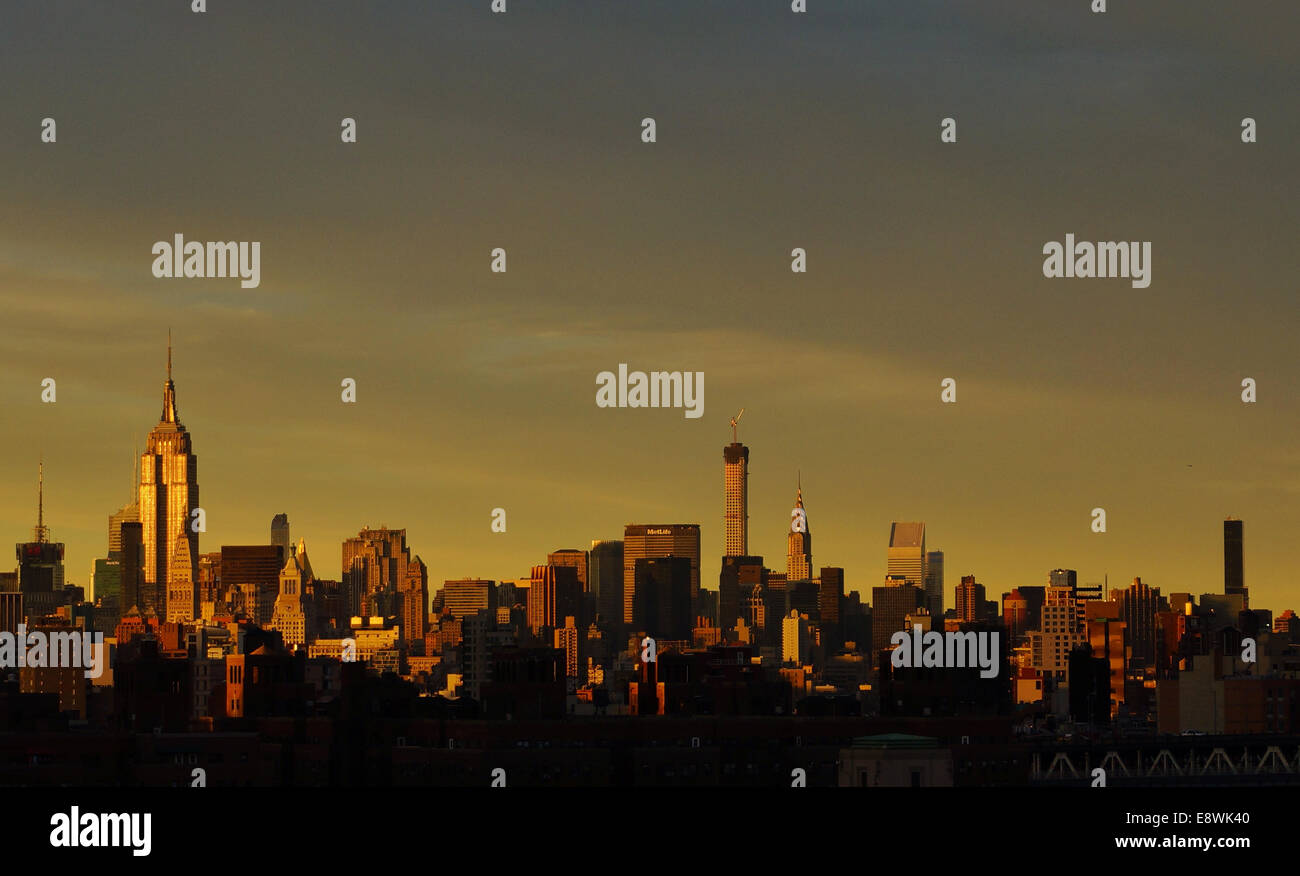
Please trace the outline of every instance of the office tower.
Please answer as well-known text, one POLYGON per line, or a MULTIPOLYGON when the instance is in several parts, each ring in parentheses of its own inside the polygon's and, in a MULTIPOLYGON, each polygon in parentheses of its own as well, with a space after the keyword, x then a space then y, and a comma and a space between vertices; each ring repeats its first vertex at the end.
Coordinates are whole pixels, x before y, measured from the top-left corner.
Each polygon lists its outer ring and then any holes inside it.
POLYGON ((782 620, 781 649, 783 663, 798 665, 802 665, 809 660, 812 639, 810 619, 793 608, 782 620))
POLYGON ((812 559, 811 550, 811 532, 803 502, 800 482, 797 486, 795 507, 792 511, 788 539, 786 580, 791 581, 811 580, 812 559))
POLYGON ((673 556, 688 557, 691 562, 691 582, 692 594, 699 588, 700 524, 676 524, 642 525, 628 524, 625 528, 623 552, 623 623, 632 623, 635 567, 637 559, 673 556))
POLYGON ((1030 632, 1031 665, 1057 681, 1068 681, 1069 661, 1070 652, 1085 639, 1081 626, 1073 590, 1068 586, 1051 585, 1046 590, 1041 622, 1041 630, 1030 632))
POLYGON ((175 554, 168 565, 169 573, 165 597, 164 620, 169 623, 183 623, 194 620, 198 614, 198 590, 196 585, 197 555, 192 549, 193 545, 189 540, 182 536, 175 540, 175 554))
POLYGON ((63 600, 64 566, 64 544, 49 541, 49 529, 43 522, 43 461, 38 467, 38 519, 30 542, 16 544, 16 553, 19 588, 24 595, 24 608, 30 617, 34 618, 53 613, 63 600))
POLYGON ((718 626, 725 641, 735 641, 732 632, 739 619, 746 617, 746 602, 756 586, 766 587, 766 571, 761 557, 725 556, 722 561, 718 598, 718 626))
POLYGON ((134 606, 140 614, 157 614, 157 605, 146 600, 147 594, 144 583, 144 545, 143 524, 138 521, 126 521, 121 524, 121 606, 124 614, 134 606))
POLYGON ((491 665, 492 654, 495 649, 512 647, 515 643, 511 631, 498 625, 490 611, 481 611, 475 614, 466 616, 462 622, 461 662, 464 690, 469 697, 477 701, 481 699, 483 686, 492 680, 491 665))
POLYGON ((1223 528, 1224 538, 1224 568, 1225 596, 1241 595, 1243 608, 1249 608, 1248 591, 1244 583, 1244 521, 1231 518, 1224 520, 1223 528))
POLYGON ((1002 612, 1003 622, 1007 633, 1008 643, 1016 644, 1027 633, 1028 602, 1021 593, 1019 589, 1014 589, 1010 592, 1002 595, 1002 612))
POLYGON ((1133 583, 1121 594, 1120 616, 1126 627, 1133 660, 1140 661, 1142 667, 1154 666, 1156 657, 1156 614, 1161 608, 1160 590, 1143 584, 1140 578, 1134 578, 1133 583))
POLYGON ((487 579, 467 578, 443 581, 443 603, 444 611, 459 619, 475 615, 481 611, 493 612, 497 606, 495 599, 495 582, 487 579))
MULTIPOLYGON (((115 628, 122 610, 121 601, 122 582, 121 577, 121 560, 116 558, 96 558, 93 576, 93 598, 102 617, 107 618, 106 624, 100 628, 111 630, 115 628)), ((118 551, 116 556, 121 557, 118 551)))
POLYGON ((278 554, 286 558, 279 574, 279 590, 274 605, 269 628, 281 632, 284 647, 291 651, 311 643, 314 638, 314 609, 313 600, 309 598, 309 590, 315 579, 307 554, 304 541, 300 540, 296 551, 289 551, 285 545, 272 545, 278 554))
POLYGON ((531 583, 528 594, 527 611, 529 628, 536 634, 542 635, 545 630, 561 626, 565 617, 572 615, 576 618, 579 614, 581 589, 577 577, 577 569, 572 566, 560 566, 549 564, 532 567, 531 583))
POLYGON ((632 628, 654 638, 678 641, 691 641, 693 627, 690 560, 684 556, 639 558, 635 566, 632 628))
POLYGON ((429 598, 427 566, 417 554, 406 563, 405 577, 399 587, 399 600, 401 627, 409 652, 422 653, 423 644, 428 627, 428 614, 429 598))
POLYGON ((596 598, 597 611, 603 625, 618 624, 623 620, 623 542, 611 540, 593 540, 589 554, 589 588, 596 598))
POLYGON ((746 446, 734 441, 724 448, 724 532, 725 556, 747 556, 747 469, 749 450, 746 446))
POLYGON ((891 528, 887 564, 887 577, 902 577, 911 585, 923 589, 925 585, 926 562, 927 556, 925 544, 925 524, 921 522, 893 522, 891 528))
POLYGON ((275 514, 271 522, 271 544, 281 548, 282 561, 287 560, 292 554, 292 543, 290 533, 290 524, 286 513, 275 514))
MULTIPOLYGON (((580 637, 574 617, 570 615, 565 617, 563 626, 554 629, 553 640, 555 648, 564 651, 565 657, 565 673, 567 678, 576 680, 579 676, 579 645, 580 637)), ((576 681, 569 681, 570 689, 576 689, 576 681)))
POLYGON ((964 623, 974 623, 985 619, 984 613, 985 609, 986 593, 984 586, 977 583, 974 575, 961 577, 961 582, 956 589, 956 609, 957 617, 964 623))
POLYGON ((110 515, 108 526, 109 558, 114 558, 114 555, 122 551, 121 525, 125 522, 139 522, 139 508, 137 500, 110 515))
POLYGON ((355 615, 388 617, 398 614, 399 592, 407 578, 407 566, 411 559, 405 530, 373 529, 365 526, 357 536, 345 540, 342 547, 342 565, 343 583, 347 591, 351 612, 355 615))
POLYGON ((583 592, 589 592, 588 557, 586 552, 573 549, 562 549, 551 552, 548 556, 547 562, 557 565, 574 567, 577 571, 577 577, 583 592))
POLYGON ((821 567, 819 574, 818 606, 821 628, 823 632, 824 642, 829 650, 838 650, 844 640, 842 623, 841 606, 844 596, 844 569, 839 567, 821 567))
POLYGON ((167 587, 171 579, 170 564, 178 554, 176 544, 181 541, 191 569, 198 566, 198 533, 192 529, 193 513, 199 506, 199 490, 197 482, 197 458, 192 451, 191 437, 179 420, 172 376, 171 346, 169 337, 167 370, 161 419, 148 436, 146 450, 141 457, 139 488, 139 513, 143 528, 144 558, 144 605, 140 606, 142 612, 164 615, 167 587))
POLYGON ((221 567, 222 585, 229 595, 232 610, 237 614, 241 613, 258 625, 265 628, 270 624, 280 588, 280 548, 270 545, 226 546, 221 547, 221 567))
POLYGON ((906 630, 906 618, 924 605, 924 590, 918 583, 914 583, 901 575, 889 575, 883 586, 872 588, 872 642, 873 662, 881 650, 889 648, 894 633, 906 630))
POLYGON ((931 616, 937 619, 943 617, 944 609, 944 552, 935 550, 926 552, 925 590, 927 607, 931 616))

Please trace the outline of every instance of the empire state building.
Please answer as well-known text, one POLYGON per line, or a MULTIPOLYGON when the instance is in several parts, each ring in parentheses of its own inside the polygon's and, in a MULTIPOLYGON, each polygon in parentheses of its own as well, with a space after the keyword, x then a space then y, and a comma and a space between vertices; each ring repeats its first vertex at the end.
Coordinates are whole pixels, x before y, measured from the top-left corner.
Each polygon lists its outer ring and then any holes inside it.
POLYGON ((142 524, 144 555, 144 592, 140 594, 139 610, 146 615, 152 613, 164 618, 168 617, 167 592, 174 576, 198 568, 198 534, 191 529, 192 512, 198 507, 197 458, 192 452, 191 437, 179 420, 172 377, 171 346, 169 338, 167 379, 165 384, 161 419, 148 436, 146 451, 141 456, 139 495, 139 518, 142 524))

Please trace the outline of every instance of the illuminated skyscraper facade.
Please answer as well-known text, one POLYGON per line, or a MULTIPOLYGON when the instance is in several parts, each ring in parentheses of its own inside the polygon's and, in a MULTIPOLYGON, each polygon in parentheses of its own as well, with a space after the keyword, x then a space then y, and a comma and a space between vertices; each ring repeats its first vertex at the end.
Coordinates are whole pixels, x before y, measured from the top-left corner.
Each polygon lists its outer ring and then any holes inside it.
POLYGON ((795 506, 792 511, 788 539, 787 566, 786 580, 790 582, 810 580, 812 567, 811 544, 811 532, 802 498, 801 484, 797 489, 795 506))
POLYGON ((893 522, 891 528, 887 562, 887 577, 903 577, 907 583, 923 589, 925 584, 927 554, 925 540, 925 524, 921 522, 893 522))
POLYGON ((744 444, 732 443, 724 448, 724 518, 725 556, 747 556, 747 469, 749 450, 744 444))
POLYGON ((164 389, 162 417, 149 435, 146 450, 141 457, 139 489, 139 518, 143 528, 144 555, 142 603, 139 607, 142 613, 166 617, 166 593, 172 578, 171 569, 180 541, 182 554, 187 557, 190 571, 198 567, 198 534, 191 529, 192 512, 199 507, 197 476, 197 458, 192 451, 191 437, 179 420, 171 371, 171 346, 168 350, 168 374, 164 389))

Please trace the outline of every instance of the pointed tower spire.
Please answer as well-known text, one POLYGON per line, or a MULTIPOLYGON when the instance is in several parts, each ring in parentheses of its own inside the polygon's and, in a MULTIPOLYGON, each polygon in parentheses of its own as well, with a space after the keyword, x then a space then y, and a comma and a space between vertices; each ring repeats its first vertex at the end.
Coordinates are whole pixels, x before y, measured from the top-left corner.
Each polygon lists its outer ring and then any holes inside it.
POLYGON ((171 333, 169 328, 168 337, 167 378, 164 389, 163 411, 161 422, 180 425, 176 408, 174 384, 172 378, 172 354, 171 333))
POLYGON ((801 485, 801 472, 797 471, 797 488, 796 507, 800 508, 804 507, 802 500, 801 485))

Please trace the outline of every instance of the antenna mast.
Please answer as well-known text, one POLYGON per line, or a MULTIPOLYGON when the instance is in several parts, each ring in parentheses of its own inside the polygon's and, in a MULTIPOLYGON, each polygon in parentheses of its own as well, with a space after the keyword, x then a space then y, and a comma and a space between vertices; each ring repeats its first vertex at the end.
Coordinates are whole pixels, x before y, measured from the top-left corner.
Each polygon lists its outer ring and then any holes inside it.
POLYGON ((38 522, 34 532, 35 541, 39 543, 45 543, 48 539, 48 531, 43 522, 43 454, 39 462, 38 475, 38 522))

